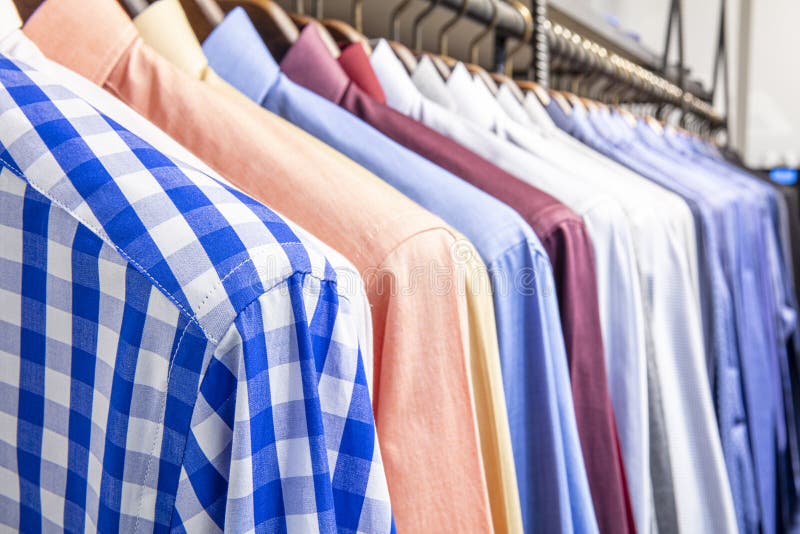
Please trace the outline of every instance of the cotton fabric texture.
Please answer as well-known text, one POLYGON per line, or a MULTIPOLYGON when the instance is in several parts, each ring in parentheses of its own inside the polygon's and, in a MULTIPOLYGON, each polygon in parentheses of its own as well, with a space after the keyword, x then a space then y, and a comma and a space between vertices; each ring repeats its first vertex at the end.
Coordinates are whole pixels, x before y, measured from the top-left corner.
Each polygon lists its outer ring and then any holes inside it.
POLYGON ((430 286, 411 292, 391 292, 379 287, 380 276, 366 276, 370 273, 386 273, 398 287, 408 287, 413 269, 434 263, 457 273, 450 249, 461 237, 439 219, 415 205, 369 173, 291 125, 251 103, 214 88, 185 76, 141 42, 132 23, 116 3, 59 0, 41 5, 24 29, 49 57, 82 74, 107 89, 194 152, 202 153, 209 165, 233 183, 299 223, 348 257, 361 272, 372 305, 375 355, 373 403, 390 490, 397 505, 396 521, 411 525, 446 524, 452 528, 452 503, 463 509, 456 517, 465 524, 491 526, 491 517, 469 381, 469 316, 465 297, 455 293, 439 294, 430 286), (366 205, 347 193, 357 189, 376 201, 366 205), (432 496, 450 494, 453 502, 443 503, 432 496), (58 41, 71 34, 69 46, 58 41), (417 473, 416 479, 408 479, 407 472, 417 473))
POLYGON ((4 353, 20 355, 3 366, 6 395, 16 395, 17 425, 4 426, 4 441, 24 448, 7 449, 2 463, 18 473, 19 484, 4 485, 7 526, 22 529, 214 528, 226 524, 233 528, 377 528, 389 532, 392 523, 386 488, 379 482, 382 470, 359 345, 357 322, 349 318, 349 302, 338 293, 334 269, 316 249, 303 245, 288 225, 266 207, 195 170, 175 163, 43 74, 3 57, 0 61, 2 132, 3 244, 5 277, 4 301, 17 300, 21 305, 4 307, 4 339, 13 345, 4 353), (322 420, 338 425, 339 433, 325 433, 322 420), (330 454, 339 460, 330 467, 330 454))

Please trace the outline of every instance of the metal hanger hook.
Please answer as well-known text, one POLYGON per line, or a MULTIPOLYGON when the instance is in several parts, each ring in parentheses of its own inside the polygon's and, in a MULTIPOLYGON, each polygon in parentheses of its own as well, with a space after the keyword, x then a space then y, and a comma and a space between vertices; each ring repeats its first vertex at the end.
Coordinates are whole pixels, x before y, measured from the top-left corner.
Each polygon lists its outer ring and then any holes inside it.
MULTIPOLYGON (((353 0, 352 9, 352 17, 353 25, 358 32, 363 34, 363 0, 353 0)), ((319 0, 320 2, 323 0, 319 0)))
POLYGON ((488 25, 477 35, 473 39, 469 44, 470 63, 477 64, 479 60, 479 45, 496 27, 499 21, 500 12, 498 4, 498 0, 490 0, 493 11, 492 18, 488 25))
POLYGON ((405 12, 413 0, 403 0, 390 12, 390 24, 392 32, 392 38, 395 42, 400 40, 400 22, 399 17, 405 12))
POLYGON ((440 0, 432 0, 426 8, 415 17, 412 24, 413 48, 416 52, 422 52, 422 24, 432 13, 439 4, 440 0))
POLYGON ((533 16, 529 8, 519 0, 505 0, 510 4, 519 12, 522 17, 525 24, 525 29, 523 34, 518 41, 507 53, 505 57, 505 72, 507 76, 513 76, 513 59, 522 49, 525 45, 529 43, 534 31, 533 16))
POLYGON ((445 23, 440 29, 438 35, 438 54, 446 56, 448 53, 448 40, 447 38, 449 33, 452 29, 466 14, 469 8, 470 2, 469 0, 463 0, 462 4, 457 14, 445 23))

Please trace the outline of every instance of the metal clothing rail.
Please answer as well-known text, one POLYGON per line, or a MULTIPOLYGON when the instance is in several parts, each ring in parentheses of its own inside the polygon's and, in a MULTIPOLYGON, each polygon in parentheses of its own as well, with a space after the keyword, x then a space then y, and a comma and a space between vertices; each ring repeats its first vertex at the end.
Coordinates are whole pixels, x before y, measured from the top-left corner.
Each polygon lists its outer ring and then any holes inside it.
MULTIPOLYGON (((651 95, 656 103, 668 104, 707 122, 711 129, 726 129, 727 117, 719 114, 712 106, 713 92, 704 91, 701 84, 688 79, 681 53, 677 66, 666 61, 670 40, 662 57, 621 34, 601 17, 592 16, 574 0, 531 0, 534 26, 530 43, 533 48, 533 57, 528 76, 546 88, 549 84, 551 57, 567 54, 573 64, 584 60, 594 73, 603 72, 613 79, 630 84, 642 93, 651 95)), ((463 9, 466 17, 485 25, 494 25, 496 37, 496 70, 502 70, 506 40, 510 38, 518 39, 526 35, 526 23, 522 14, 510 4, 499 0, 439 0, 437 5, 458 11, 463 9)), ((673 0, 670 11, 668 36, 674 23, 678 31, 678 47, 682 48, 681 17, 678 0, 673 0)), ((724 18, 719 31, 724 32, 724 18)))

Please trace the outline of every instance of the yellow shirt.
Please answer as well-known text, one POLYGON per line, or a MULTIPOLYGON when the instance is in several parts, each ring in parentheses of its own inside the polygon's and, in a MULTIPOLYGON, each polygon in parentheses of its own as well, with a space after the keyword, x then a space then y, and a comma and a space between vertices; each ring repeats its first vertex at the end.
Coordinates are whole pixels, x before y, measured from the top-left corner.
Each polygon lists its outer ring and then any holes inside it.
MULTIPOLYGON (((469 369, 470 384, 494 528, 496 532, 522 532, 522 519, 502 379, 491 287, 486 268, 475 250, 463 236, 459 236, 458 255, 462 257, 459 266, 464 274, 456 278, 465 282, 464 292, 467 300, 466 317, 461 320, 467 322, 465 345, 469 347, 469 369)), ((236 91, 239 99, 247 99, 214 73, 207 61, 178 0, 161 0, 153 4, 133 20, 143 40, 177 67, 196 79, 200 79, 227 93, 236 91)))

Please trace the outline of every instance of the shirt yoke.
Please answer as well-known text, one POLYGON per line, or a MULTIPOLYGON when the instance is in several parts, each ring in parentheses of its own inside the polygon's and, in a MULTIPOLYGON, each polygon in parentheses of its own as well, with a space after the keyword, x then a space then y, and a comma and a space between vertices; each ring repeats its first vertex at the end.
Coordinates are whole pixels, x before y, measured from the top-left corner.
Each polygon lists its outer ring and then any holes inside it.
POLYGON ((196 170, 178 164, 38 71, 0 55, 0 163, 101 238, 163 293, 214 342, 218 340, 241 310, 270 288, 296 273, 336 282, 336 275, 323 255, 303 245, 293 229, 274 212, 239 191, 225 185, 196 170))

